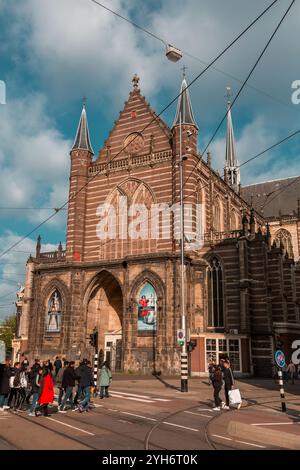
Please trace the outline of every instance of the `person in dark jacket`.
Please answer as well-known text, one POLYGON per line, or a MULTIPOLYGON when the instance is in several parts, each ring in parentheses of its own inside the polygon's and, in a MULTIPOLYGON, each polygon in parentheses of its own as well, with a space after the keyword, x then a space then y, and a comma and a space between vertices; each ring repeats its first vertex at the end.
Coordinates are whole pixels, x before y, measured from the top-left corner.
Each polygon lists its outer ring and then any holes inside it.
POLYGON ((76 384, 76 380, 80 380, 80 376, 76 375, 74 368, 75 366, 75 362, 71 360, 68 366, 64 372, 62 382, 62 387, 65 391, 65 395, 62 401, 61 405, 58 409, 59 412, 66 412, 64 408, 68 399, 70 400, 71 406, 73 409, 73 390, 76 384))
POLYGON ((0 364, 0 411, 4 411, 9 408, 8 403, 9 392, 10 392, 9 380, 12 375, 12 372, 10 366, 10 359, 6 359, 6 360, 5 364, 0 364))
POLYGON ((35 409, 37 408, 37 404, 39 396, 40 387, 43 374, 43 368, 40 366, 38 370, 36 372, 36 367, 35 370, 34 375, 31 379, 31 390, 33 395, 32 404, 30 409, 29 416, 36 416, 35 413, 35 409))
POLYGON ((36 375, 38 374, 41 367, 38 358, 36 358, 34 363, 31 368, 29 373, 28 376, 30 387, 27 393, 26 399, 26 403, 29 404, 31 396, 34 394, 34 390, 33 390, 35 387, 34 382, 35 384, 36 375))
POLYGON ((91 362, 87 360, 83 360, 83 362, 78 369, 78 374, 80 375, 79 386, 82 392, 83 396, 83 400, 79 402, 79 412, 88 411, 89 407, 89 404, 91 396, 91 388, 93 385, 93 372, 91 366, 91 362))
POLYGON ((60 356, 56 356, 56 359, 54 363, 55 375, 56 377, 59 371, 62 367, 62 362, 59 357, 60 356))
POLYGON ((233 387, 234 383, 235 383, 232 370, 230 366, 230 362, 228 361, 224 361, 224 367, 223 372, 224 384, 225 398, 226 404, 222 407, 225 409, 229 409, 229 403, 230 405, 229 398, 229 392, 233 387))
POLYGON ((68 361, 64 361, 64 367, 60 369, 59 370, 55 380, 56 385, 59 390, 58 401, 58 405, 60 408, 60 404, 61 405, 64 392, 62 385, 63 376, 64 372, 68 366, 69 362, 68 361))
POLYGON ((215 365, 213 374, 211 379, 214 390, 214 394, 215 406, 213 409, 215 411, 220 411, 221 409, 222 401, 219 396, 219 394, 222 388, 223 384, 223 374, 221 369, 220 366, 216 366, 215 365))

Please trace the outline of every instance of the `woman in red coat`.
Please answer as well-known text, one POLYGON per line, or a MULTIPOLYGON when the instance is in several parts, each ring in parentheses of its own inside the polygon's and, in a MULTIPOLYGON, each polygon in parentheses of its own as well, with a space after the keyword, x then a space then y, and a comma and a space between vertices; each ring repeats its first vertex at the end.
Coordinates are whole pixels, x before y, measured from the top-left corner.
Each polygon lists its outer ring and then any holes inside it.
POLYGON ((40 386, 39 391, 38 407, 36 407, 35 411, 35 415, 38 416, 39 412, 43 412, 43 416, 48 416, 48 404, 53 402, 54 398, 54 386, 51 373, 49 369, 46 368, 44 372, 42 377, 40 386))

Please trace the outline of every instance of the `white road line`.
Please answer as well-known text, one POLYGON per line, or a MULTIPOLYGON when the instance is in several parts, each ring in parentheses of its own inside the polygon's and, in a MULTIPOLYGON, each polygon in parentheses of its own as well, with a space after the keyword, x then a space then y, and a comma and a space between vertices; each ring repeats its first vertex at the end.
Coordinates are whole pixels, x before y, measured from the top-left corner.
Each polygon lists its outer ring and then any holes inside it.
POLYGON ((117 391, 112 391, 111 394, 113 394, 115 393, 119 395, 131 396, 134 397, 146 399, 149 399, 157 401, 168 402, 173 400, 161 398, 154 398, 149 396, 134 394, 126 392, 124 392, 116 390, 117 391))
POLYGON ((150 398, 156 401, 167 402, 173 401, 169 399, 155 398, 150 398))
MULTIPOLYGON (((293 422, 278 422, 274 423, 251 423, 252 426, 271 426, 275 425, 273 426, 282 425, 287 425, 296 424, 293 422)), ((300 423, 296 423, 299 424, 300 424, 300 423)))
POLYGON ((122 414, 124 414, 132 416, 141 418, 153 421, 157 421, 156 419, 140 415, 131 413, 129 412, 125 412, 121 411, 122 414))
POLYGON ((180 425, 168 422, 163 421, 163 425, 164 424, 172 426, 181 428, 196 432, 199 432, 199 429, 195 429, 193 428, 187 427, 180 425))
POLYGON ((133 397, 129 397, 120 395, 112 394, 111 392, 112 397, 118 398, 122 398, 126 400, 130 400, 137 401, 145 403, 156 403, 152 400, 147 400, 133 397))
POLYGON ((211 408, 207 409, 209 408, 203 409, 198 408, 197 411, 208 411, 212 412, 213 411, 211 408))
POLYGON ((213 437, 215 437, 226 440, 232 441, 233 439, 226 437, 218 435, 212 434, 213 437))
POLYGON ((252 446, 260 448, 267 448, 264 446, 260 445, 247 442, 238 440, 234 441, 240 443, 250 446, 252 446))
POLYGON ((190 414, 194 415, 199 416, 210 418, 211 418, 211 415, 207 415, 199 413, 197 413, 189 411, 185 411, 184 413, 190 414))
POLYGON ((96 407, 104 407, 104 405, 93 403, 93 406, 96 407))
POLYGON ((96 435, 92 433, 76 427, 60 421, 49 417, 48 417, 45 419, 58 423, 67 427, 72 428, 74 429, 82 432, 92 436, 94 436, 96 435))
POLYGON ((120 391, 116 390, 110 392, 111 394, 115 393, 119 395, 126 395, 134 397, 142 398, 147 399, 151 399, 151 397, 143 395, 134 394, 120 391))

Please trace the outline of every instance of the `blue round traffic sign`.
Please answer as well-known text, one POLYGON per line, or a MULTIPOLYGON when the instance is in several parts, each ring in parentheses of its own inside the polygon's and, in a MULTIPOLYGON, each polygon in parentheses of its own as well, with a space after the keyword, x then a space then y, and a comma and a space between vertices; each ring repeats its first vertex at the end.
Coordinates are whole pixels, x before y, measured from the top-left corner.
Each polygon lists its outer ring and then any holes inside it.
POLYGON ((275 360, 278 367, 283 368, 285 364, 285 357, 284 353, 281 350, 277 350, 275 354, 275 360))

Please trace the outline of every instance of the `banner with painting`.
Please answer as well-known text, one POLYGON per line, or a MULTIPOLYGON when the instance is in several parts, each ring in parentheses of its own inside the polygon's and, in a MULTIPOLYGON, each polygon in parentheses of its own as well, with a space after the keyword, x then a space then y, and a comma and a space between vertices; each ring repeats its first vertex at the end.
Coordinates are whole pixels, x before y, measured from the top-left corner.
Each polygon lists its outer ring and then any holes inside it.
POLYGON ((138 331, 155 331, 157 322, 157 297, 156 292, 153 286, 147 281, 143 286, 139 292, 137 301, 138 307, 138 331))

